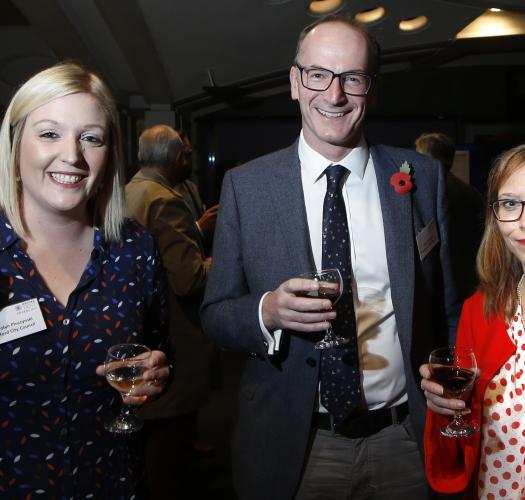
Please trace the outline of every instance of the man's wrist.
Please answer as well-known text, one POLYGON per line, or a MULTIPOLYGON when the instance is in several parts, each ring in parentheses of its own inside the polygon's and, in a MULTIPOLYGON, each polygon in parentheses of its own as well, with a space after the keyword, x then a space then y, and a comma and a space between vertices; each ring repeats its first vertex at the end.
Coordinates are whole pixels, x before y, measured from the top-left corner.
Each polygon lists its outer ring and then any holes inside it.
POLYGON ((271 332, 263 320, 263 303, 268 294, 273 292, 266 292, 260 299, 258 311, 259 321, 260 328, 264 338, 266 348, 269 355, 273 355, 279 348, 280 330, 278 330, 271 332))

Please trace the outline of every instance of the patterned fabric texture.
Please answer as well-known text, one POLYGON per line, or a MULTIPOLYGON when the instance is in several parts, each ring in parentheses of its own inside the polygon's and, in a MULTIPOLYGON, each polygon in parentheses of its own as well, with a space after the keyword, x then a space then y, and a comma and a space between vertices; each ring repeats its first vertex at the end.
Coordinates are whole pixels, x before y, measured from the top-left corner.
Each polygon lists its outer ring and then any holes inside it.
POLYGON ((336 424, 340 423, 361 403, 360 376, 358 361, 357 336, 355 315, 351 288, 352 272, 351 265, 349 233, 345 206, 342 193, 342 189, 347 168, 337 165, 332 165, 326 169, 327 181, 327 189, 323 209, 323 236, 322 265, 324 269, 338 268, 343 279, 343 292, 341 297, 335 305, 337 316, 333 323, 334 330, 337 335, 349 338, 349 343, 342 347, 334 347, 323 350, 321 361, 321 402, 333 416, 336 424))
POLYGON ((38 298, 47 329, 0 345, 0 498, 5 499, 47 499, 97 498, 112 499, 136 498, 136 490, 142 467, 140 463, 140 434, 125 437, 112 434, 104 430, 103 421, 118 414, 121 402, 119 394, 109 387, 105 379, 96 375, 95 368, 103 362, 108 346, 124 342, 146 343, 152 348, 160 345, 166 314, 166 300, 160 276, 161 266, 151 236, 135 223, 127 223, 120 242, 105 242, 102 230, 95 229, 94 244, 90 261, 65 307, 56 301, 4 217, 0 213, 0 307, 15 304, 31 298, 38 298))
POLYGON ((483 500, 493 500, 501 498, 519 500, 525 498, 525 448, 524 444, 525 424, 523 417, 523 409, 525 405, 525 336, 520 305, 517 311, 509 328, 508 333, 513 343, 517 346, 516 353, 512 355, 490 382, 485 392, 483 415, 482 437, 478 489, 479 498, 483 500))

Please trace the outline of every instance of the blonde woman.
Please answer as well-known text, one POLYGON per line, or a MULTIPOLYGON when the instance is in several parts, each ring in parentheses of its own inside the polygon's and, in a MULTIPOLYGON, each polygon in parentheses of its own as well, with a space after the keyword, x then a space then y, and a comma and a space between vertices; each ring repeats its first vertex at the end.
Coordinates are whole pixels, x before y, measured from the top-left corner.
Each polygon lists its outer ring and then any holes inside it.
MULTIPOLYGON (((146 343, 153 348, 160 343, 165 313, 165 295, 158 279, 161 267, 151 236, 138 226, 124 219, 122 162, 118 116, 111 94, 99 77, 76 64, 58 64, 35 75, 18 89, 7 109, 0 132, 0 308, 0 443, 0 497, 5 498, 134 498, 140 474, 138 436, 124 437, 104 431, 103 421, 117 413, 121 397, 104 381, 102 366, 108 346, 124 342, 146 343)), ((163 352, 154 350, 146 377, 152 381, 134 402, 138 404, 160 393, 169 372, 163 352)))

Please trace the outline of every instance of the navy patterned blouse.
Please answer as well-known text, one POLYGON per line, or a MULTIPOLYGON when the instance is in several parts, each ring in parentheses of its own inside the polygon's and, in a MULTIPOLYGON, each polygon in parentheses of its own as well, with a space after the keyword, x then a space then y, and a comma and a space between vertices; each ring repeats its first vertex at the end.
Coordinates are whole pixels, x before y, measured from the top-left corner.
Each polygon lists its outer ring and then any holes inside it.
POLYGON ((126 222, 121 242, 106 242, 102 231, 96 229, 91 258, 65 308, 53 297, 31 260, 22 249, 20 240, 0 212, 0 308, 34 298, 38 299, 47 329, 0 345, 0 499, 69 499, 76 498, 115 499, 136 498, 136 487, 142 471, 140 443, 140 433, 126 436, 112 434, 103 429, 104 420, 115 416, 120 409, 121 398, 94 369, 103 362, 109 345, 125 342, 145 343, 153 348, 158 346, 165 332, 166 304, 165 293, 160 275, 162 271, 161 262, 151 236, 138 224, 126 222))

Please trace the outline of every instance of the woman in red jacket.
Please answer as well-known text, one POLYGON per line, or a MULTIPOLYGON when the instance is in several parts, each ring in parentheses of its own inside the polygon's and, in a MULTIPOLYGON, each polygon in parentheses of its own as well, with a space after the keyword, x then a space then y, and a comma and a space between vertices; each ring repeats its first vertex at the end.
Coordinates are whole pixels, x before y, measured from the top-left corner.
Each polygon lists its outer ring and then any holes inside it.
POLYGON ((463 400, 443 398, 443 386, 431 380, 428 365, 423 365, 420 370, 428 407, 424 442, 427 475, 432 488, 443 493, 464 492, 466 498, 497 499, 525 499, 525 337, 522 314, 523 308, 525 255, 525 144, 504 153, 496 162, 488 179, 488 202, 485 232, 478 255, 479 291, 465 302, 458 329, 457 346, 471 347, 476 356, 480 373, 474 387, 468 409, 463 400), (448 422, 455 411, 461 411, 480 426, 480 431, 467 438, 449 438, 441 435, 439 429, 448 422))

